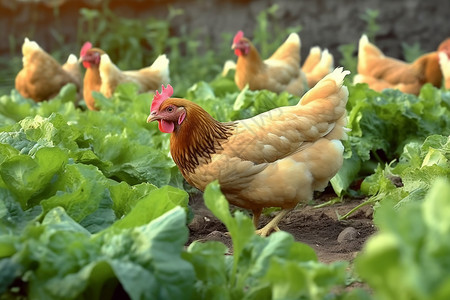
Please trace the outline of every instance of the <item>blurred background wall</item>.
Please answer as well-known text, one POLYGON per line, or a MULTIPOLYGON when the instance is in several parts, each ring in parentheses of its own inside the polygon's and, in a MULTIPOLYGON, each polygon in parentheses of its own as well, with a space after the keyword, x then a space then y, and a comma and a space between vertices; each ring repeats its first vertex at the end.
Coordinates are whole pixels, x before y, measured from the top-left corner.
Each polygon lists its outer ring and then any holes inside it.
MULTIPOLYGON (((182 9, 183 13, 172 20, 171 25, 175 34, 182 27, 186 27, 187 31, 199 30, 204 35, 213 39, 219 37, 222 32, 235 32, 240 29, 252 33, 259 12, 275 3, 280 6, 274 18, 279 26, 302 26, 300 33, 305 50, 316 44, 334 50, 341 44, 352 42, 358 39, 366 26, 363 16, 367 9, 378 10, 377 24, 381 27, 376 37, 376 44, 388 54, 398 57, 402 55, 401 43, 413 44, 418 42, 424 51, 432 51, 444 37, 450 35, 450 1, 434 0, 425 1, 421 0, 392 1, 380 0, 363 1, 349 0, 340 1, 332 0, 301 1, 297 0, 284 0, 280 1, 268 0, 247 1, 227 0, 174 0, 170 1, 150 0, 110 0, 108 6, 120 15, 135 18, 151 16, 158 18, 167 18, 169 8, 182 9)), ((0 5, 0 24, 3 34, 3 40, 0 44, 0 54, 9 54, 12 46, 16 51, 24 36, 31 36, 46 48, 52 48, 59 44, 57 39, 61 39, 65 42, 75 42, 77 36, 79 9, 83 7, 100 9, 105 1, 93 0, 1 0, 0 5)))
MULTIPOLYGON (((329 49, 335 57, 337 66, 344 55, 341 47, 348 46, 344 52, 356 54, 358 40, 363 32, 368 32, 371 39, 389 56, 405 59, 405 51, 422 52, 433 51, 444 38, 450 35, 450 1, 434 0, 415 0, 399 1, 377 0, 366 1, 346 0, 318 0, 314 1, 286 0, 279 1, 269 0, 248 1, 242 0, 165 0, 112 0, 108 1, 90 0, 0 0, 0 25, 3 38, 0 47, 1 67, 11 63, 11 58, 21 58, 20 47, 25 36, 37 41, 43 48, 61 60, 66 58, 67 52, 78 53, 85 37, 101 33, 105 38, 124 26, 110 26, 107 22, 99 26, 95 21, 98 15, 108 11, 116 15, 109 18, 128 18, 135 21, 153 18, 168 21, 168 36, 195 37, 198 51, 219 47, 230 46, 232 37, 236 31, 242 29, 250 39, 256 30, 270 32, 276 35, 280 28, 289 28, 300 33, 302 43, 302 58, 306 57, 310 47, 318 45, 329 49)), ((122 33, 115 38, 127 39, 131 34, 122 33)), ((149 38, 148 44, 152 44, 152 39, 158 40, 159 36, 149 38)), ((228 59, 236 59, 230 50, 228 59)), ((283 41, 287 36, 277 37, 283 41)), ((99 35, 97 43, 103 40, 99 35)), ((152 45, 141 45, 148 48, 152 45)))

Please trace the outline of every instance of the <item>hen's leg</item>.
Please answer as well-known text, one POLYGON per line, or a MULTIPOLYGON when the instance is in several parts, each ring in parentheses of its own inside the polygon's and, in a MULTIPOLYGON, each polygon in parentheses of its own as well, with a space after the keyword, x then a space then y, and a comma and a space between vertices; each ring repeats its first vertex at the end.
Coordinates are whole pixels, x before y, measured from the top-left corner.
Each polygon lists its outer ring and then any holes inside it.
POLYGON ((260 216, 262 212, 262 209, 254 209, 256 210, 252 210, 253 216, 252 221, 253 219, 253 223, 256 229, 257 228, 258 228, 260 216))
POLYGON ((255 232, 257 234, 264 237, 268 236, 272 231, 280 231, 279 227, 278 229, 278 224, 283 217, 288 213, 294 209, 292 208, 288 208, 290 209, 284 209, 279 212, 267 225, 260 229, 255 232))

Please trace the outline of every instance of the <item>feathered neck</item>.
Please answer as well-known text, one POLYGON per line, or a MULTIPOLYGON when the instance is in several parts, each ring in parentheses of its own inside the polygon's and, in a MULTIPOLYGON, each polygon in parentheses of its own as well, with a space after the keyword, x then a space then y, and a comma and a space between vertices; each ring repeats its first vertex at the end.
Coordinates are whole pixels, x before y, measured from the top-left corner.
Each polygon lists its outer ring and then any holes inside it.
POLYGON ((249 42, 249 47, 250 47, 249 51, 247 55, 239 55, 237 61, 237 67, 242 66, 242 68, 246 70, 251 69, 258 69, 263 67, 264 63, 259 54, 258 50, 249 42))
POLYGON ((188 172, 194 172, 195 168, 204 160, 211 160, 211 155, 222 149, 221 144, 228 139, 234 127, 234 122, 223 123, 219 122, 214 119, 203 109, 198 105, 189 101, 189 104, 184 106, 186 110, 186 117, 182 124, 176 126, 174 131, 171 135, 170 142, 170 149, 172 157, 184 176, 188 172))
POLYGON ((265 65, 260 56, 256 48, 250 43, 250 49, 247 55, 242 55, 238 56, 237 62, 236 64, 235 81, 239 89, 243 89, 246 84, 250 84, 250 89, 254 88, 250 83, 253 79, 255 75, 263 73, 265 68, 265 65))
POLYGON ((88 82, 94 83, 100 85, 101 83, 101 78, 99 68, 98 66, 92 66, 89 68, 87 68, 85 73, 84 80, 85 83, 90 83, 88 82))
POLYGON ((86 70, 83 82, 83 96, 85 100, 87 107, 91 110, 97 110, 97 107, 95 105, 95 101, 92 95, 92 91, 96 91, 98 92, 100 91, 102 82, 98 68, 99 67, 91 67, 87 69, 86 70))

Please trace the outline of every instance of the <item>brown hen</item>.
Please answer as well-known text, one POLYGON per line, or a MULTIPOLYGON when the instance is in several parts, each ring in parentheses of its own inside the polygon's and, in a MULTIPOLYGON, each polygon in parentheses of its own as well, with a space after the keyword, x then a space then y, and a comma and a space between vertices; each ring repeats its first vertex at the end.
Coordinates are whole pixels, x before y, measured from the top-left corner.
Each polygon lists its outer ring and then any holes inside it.
POLYGON ((377 91, 381 91, 388 88, 397 89, 403 92, 418 95, 423 85, 429 83, 436 87, 440 88, 442 84, 442 80, 443 76, 439 62, 439 55, 437 51, 424 54, 411 63, 407 63, 397 59, 385 56, 376 46, 370 43, 366 35, 363 35, 359 42, 358 63, 357 67, 358 73, 354 78, 354 83, 367 83, 369 87, 377 91))
POLYGON ((62 87, 69 83, 74 83, 81 97, 81 72, 75 55, 71 54, 65 64, 61 65, 51 56, 40 47, 35 41, 31 41, 26 37, 22 46, 23 62, 23 69, 16 75, 15 82, 15 88, 24 98, 29 98, 37 102, 51 99, 57 95, 62 87))
POLYGON ((297 105, 276 108, 248 119, 223 123, 217 121, 198 105, 186 99, 170 98, 173 90, 170 85, 160 93, 156 92, 147 122, 157 121, 162 132, 171 133, 170 142, 171 155, 187 182, 193 186, 203 191, 207 184, 217 179, 225 196, 230 203, 252 211, 254 224, 257 229, 262 209, 266 207, 281 207, 282 211, 268 224, 257 232, 264 236, 277 229, 279 221, 300 202, 304 203, 312 199, 314 191, 322 191, 342 166, 344 148, 341 142, 346 136, 346 105, 348 97, 348 90, 343 84, 343 79, 349 72, 338 68, 325 77, 303 96, 297 105))
POLYGON ((258 51, 254 46, 249 39, 245 38, 241 30, 235 36, 233 41, 232 48, 238 57, 236 65, 235 77, 235 81, 239 89, 243 89, 248 84, 250 90, 257 90, 266 89, 278 93, 286 91, 294 95, 301 96, 310 88, 314 86, 318 81, 333 70, 333 57, 327 50, 321 51, 319 47, 313 47, 302 68, 300 66, 300 49, 301 45, 300 38, 297 33, 291 33, 285 42, 268 59, 262 60, 258 51))

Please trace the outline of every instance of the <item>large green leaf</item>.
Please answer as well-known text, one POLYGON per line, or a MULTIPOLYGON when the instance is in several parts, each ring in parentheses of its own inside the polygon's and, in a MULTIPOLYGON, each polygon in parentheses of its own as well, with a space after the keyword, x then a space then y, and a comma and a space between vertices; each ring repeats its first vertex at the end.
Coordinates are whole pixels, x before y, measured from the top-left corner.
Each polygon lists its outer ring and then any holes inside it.
POLYGON ((345 281, 345 269, 347 265, 345 262, 335 263, 330 266, 312 261, 303 263, 299 263, 295 261, 288 261, 278 258, 274 258, 271 262, 269 270, 262 281, 267 282, 272 285, 272 291, 270 299, 310 299, 321 300, 331 296, 330 289, 337 285, 342 285, 345 281))
MULTIPOLYGON (((190 299, 193 289, 194 271, 191 265, 180 257, 187 238, 186 216, 182 208, 176 208, 164 214, 150 223, 131 228, 108 230, 92 235, 66 214, 62 208, 58 207, 48 212, 41 225, 30 227, 16 245, 17 251, 10 260, 2 262, 5 267, 0 274, 10 284, 12 280, 11 273, 19 280, 27 280, 29 289, 29 297, 33 299, 77 299, 81 298, 98 299, 110 299, 117 296, 121 286, 131 299, 190 299)), ((5 285, 0 286, 4 292, 5 285)))
POLYGON ((66 163, 68 158, 66 153, 58 148, 40 148, 35 154, 34 158, 27 155, 20 155, 14 156, 5 161, 1 165, 0 175, 5 184, 16 196, 23 208, 27 207, 29 199, 39 194, 49 187, 51 181, 63 168, 66 163))
POLYGON ((232 277, 236 276, 233 272, 237 272, 237 268, 239 264, 239 260, 242 252, 245 246, 254 234, 255 229, 251 220, 244 214, 240 211, 236 211, 233 218, 230 212, 228 202, 223 194, 221 193, 219 184, 215 181, 207 186, 204 193, 205 205, 224 223, 228 230, 233 242, 233 246, 234 260, 232 277))
POLYGON ((180 206, 186 209, 188 202, 188 195, 185 191, 169 186, 165 186, 159 189, 153 189, 145 196, 140 199, 139 200, 125 217, 117 221, 112 227, 115 228, 131 228, 145 224, 162 215, 168 211, 178 206, 180 206))
POLYGON ((38 205, 32 207, 24 211, 20 204, 15 198, 9 190, 4 188, 0 188, 0 236, 3 234, 9 234, 13 233, 17 235, 20 235, 22 231, 30 222, 35 221, 39 217, 42 212, 42 207, 38 205))
POLYGON ((198 284, 196 284, 194 299, 214 299, 223 300, 230 299, 230 290, 228 284, 229 277, 227 271, 228 269, 225 254, 227 250, 225 245, 219 242, 208 242, 204 243, 200 242, 193 242, 188 248, 186 253, 184 253, 184 258, 190 262, 195 269, 196 277, 198 284))
POLYGON ((356 153, 352 153, 352 157, 345 159, 343 165, 336 175, 330 180, 330 182, 335 192, 338 196, 342 196, 344 192, 348 189, 352 182, 356 179, 361 167, 361 161, 359 157, 358 157, 356 153))
POLYGON ((154 185, 149 183, 144 183, 132 186, 129 185, 125 182, 121 182, 118 184, 116 184, 109 187, 110 192, 113 203, 113 208, 116 214, 119 219, 129 213, 139 200, 148 194, 153 190, 158 188, 154 185))
POLYGON ((450 181, 442 179, 437 179, 423 201, 413 201, 405 203, 395 210, 392 202, 383 201, 375 213, 375 222, 379 228, 379 232, 369 239, 361 254, 356 261, 357 272, 372 288, 377 299, 448 299, 450 295, 448 284, 450 280, 450 259, 448 255, 450 251, 450 242, 448 238, 450 231, 450 213, 448 208, 450 203, 450 181))
MULTIPOLYGON (((108 247, 103 247, 102 251, 114 259, 111 265, 121 283, 132 299, 191 299, 195 277, 193 267, 187 262, 181 258, 181 252, 188 235, 184 210, 180 208, 175 208, 156 219, 148 225, 125 230, 126 236, 122 235, 122 240, 117 240, 118 244, 112 244, 108 247), (134 246, 130 254, 130 241, 134 246), (133 264, 123 262, 130 259, 133 264)), ((104 237, 109 239, 109 233, 104 237)))
POLYGON ((113 203, 108 189, 110 185, 115 184, 108 179, 95 167, 89 165, 77 164, 70 164, 65 167, 64 171, 52 184, 48 191, 48 198, 43 199, 40 203, 46 212, 56 207, 63 207, 73 219, 87 227, 92 232, 96 232, 111 225, 116 219, 114 212, 112 209, 113 203))

